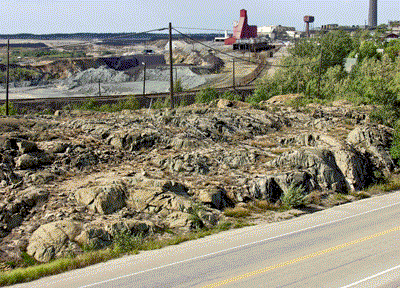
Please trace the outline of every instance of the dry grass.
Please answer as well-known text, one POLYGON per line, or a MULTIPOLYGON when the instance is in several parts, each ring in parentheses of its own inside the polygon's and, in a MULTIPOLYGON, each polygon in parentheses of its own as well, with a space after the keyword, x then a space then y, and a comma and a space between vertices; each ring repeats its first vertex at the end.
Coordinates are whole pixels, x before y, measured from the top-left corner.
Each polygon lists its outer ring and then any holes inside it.
POLYGON ((385 192, 389 192, 393 191, 400 190, 400 174, 391 174, 391 175, 386 178, 386 179, 382 181, 382 183, 375 184, 369 187, 369 188, 365 191, 371 195, 375 195, 384 193, 385 192))
POLYGON ((256 200, 248 205, 248 209, 256 213, 264 213, 272 211, 279 212, 286 211, 284 210, 288 210, 283 207, 280 202, 278 203, 271 203, 270 201, 266 200, 256 200))
POLYGON ((248 209, 240 207, 236 207, 234 208, 226 208, 223 213, 225 216, 229 217, 238 218, 242 218, 250 216, 252 214, 248 209))

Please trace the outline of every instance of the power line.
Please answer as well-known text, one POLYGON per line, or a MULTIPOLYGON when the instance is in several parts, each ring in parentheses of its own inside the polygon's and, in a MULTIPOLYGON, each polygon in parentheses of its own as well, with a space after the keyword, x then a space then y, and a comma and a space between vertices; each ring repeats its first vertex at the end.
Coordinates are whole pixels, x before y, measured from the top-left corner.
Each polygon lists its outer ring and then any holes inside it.
POLYGON ((233 55, 227 53, 223 51, 217 49, 193 38, 188 35, 181 32, 174 28, 172 29, 176 31, 176 32, 189 39, 210 49, 217 52, 225 55, 234 59, 236 59, 244 61, 255 64, 262 64, 259 62, 257 62, 246 59, 233 55))
MULTIPOLYGON (((250 63, 257 64, 263 64, 260 62, 254 61, 236 56, 225 52, 208 45, 191 37, 190 36, 179 31, 175 28, 172 29, 176 31, 176 32, 189 39, 210 49, 217 52, 232 58, 232 59, 236 59, 250 63)), ((311 62, 303 64, 287 65, 283 65, 269 64, 270 67, 291 68, 290 67, 306 66, 312 64, 318 63, 318 61, 313 61, 315 62, 311 62)))
POLYGON ((198 30, 211 31, 215 31, 222 32, 229 31, 229 32, 233 30, 227 29, 224 30, 220 29, 205 28, 201 28, 185 27, 174 27, 179 29, 194 30, 198 30))

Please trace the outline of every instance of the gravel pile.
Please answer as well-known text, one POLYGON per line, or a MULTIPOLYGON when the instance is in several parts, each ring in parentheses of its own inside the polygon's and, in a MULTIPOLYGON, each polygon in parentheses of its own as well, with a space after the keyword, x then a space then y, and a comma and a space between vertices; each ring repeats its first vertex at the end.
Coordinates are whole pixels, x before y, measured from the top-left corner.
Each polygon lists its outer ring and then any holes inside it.
POLYGON ((108 83, 112 82, 115 83, 119 83, 126 82, 130 80, 129 76, 123 72, 114 70, 106 67, 107 66, 103 66, 98 68, 91 68, 78 73, 61 82, 63 86, 70 90, 78 87, 100 82, 103 83, 108 83))

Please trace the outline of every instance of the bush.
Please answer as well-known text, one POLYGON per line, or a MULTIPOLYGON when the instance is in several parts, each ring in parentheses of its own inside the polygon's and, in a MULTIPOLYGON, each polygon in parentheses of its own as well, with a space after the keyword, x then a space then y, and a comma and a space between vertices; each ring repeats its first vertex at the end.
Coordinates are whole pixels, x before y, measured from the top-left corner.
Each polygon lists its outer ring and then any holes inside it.
POLYGON ((220 98, 229 100, 234 101, 241 101, 242 99, 242 98, 239 94, 229 91, 225 91, 227 92, 224 92, 220 98))
POLYGON ((136 110, 140 108, 140 104, 137 98, 133 95, 132 95, 128 97, 128 99, 116 101, 118 102, 114 104, 106 104, 100 105, 100 103, 94 99, 89 99, 79 105, 73 105, 73 109, 80 110, 88 110, 106 112, 116 112, 124 110, 136 110))
POLYGON ((293 183, 288 189, 288 191, 282 195, 281 200, 284 206, 288 208, 293 208, 301 206, 304 202, 305 197, 304 193, 304 189, 301 185, 296 187, 293 183))
POLYGON ((212 88, 208 87, 203 89, 199 92, 197 93, 195 97, 195 101, 198 103, 209 103, 214 100, 220 98, 220 95, 218 91, 214 88, 212 88))
MULTIPOLYGON (((14 107, 13 103, 9 103, 9 115, 16 115, 18 112, 16 108, 14 107)), ((6 104, 4 104, 0 106, 0 115, 6 115, 6 104)))
POLYGON ((183 86, 182 85, 182 81, 180 78, 175 81, 174 82, 174 86, 173 88, 174 92, 183 92, 184 90, 183 86))
POLYGON ((143 244, 143 237, 141 234, 137 235, 132 235, 129 231, 125 231, 119 233, 114 236, 113 243, 113 252, 117 254, 121 254, 133 251, 140 249, 142 244, 143 244))

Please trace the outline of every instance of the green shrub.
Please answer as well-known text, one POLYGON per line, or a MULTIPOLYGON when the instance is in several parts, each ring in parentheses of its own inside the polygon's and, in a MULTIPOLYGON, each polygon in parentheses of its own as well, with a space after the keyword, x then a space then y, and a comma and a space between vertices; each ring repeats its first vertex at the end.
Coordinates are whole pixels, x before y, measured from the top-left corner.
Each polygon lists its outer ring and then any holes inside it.
POLYGON ((168 107, 165 104, 166 100, 161 99, 163 98, 158 98, 153 104, 152 102, 151 108, 156 109, 160 109, 168 107))
POLYGON ((218 91, 214 88, 212 88, 208 87, 203 89, 199 92, 197 93, 195 97, 195 101, 198 103, 209 103, 214 100, 220 98, 220 95, 218 91))
POLYGON ((242 98, 239 94, 229 91, 227 91, 223 93, 220 98, 229 100, 234 101, 241 101, 242 99, 242 98))
POLYGON ((113 244, 113 252, 117 254, 121 254, 133 251, 140 249, 142 244, 143 244, 143 237, 141 234, 137 235, 133 235, 128 231, 124 231, 114 235, 113 244))
POLYGON ((189 219, 196 230, 200 229, 204 227, 204 225, 203 221, 201 217, 201 212, 205 210, 205 208, 203 205, 196 203, 190 207, 188 212, 190 215, 189 219))
POLYGON ((183 86, 182 85, 182 81, 180 78, 175 81, 174 82, 174 86, 173 88, 174 92, 183 92, 184 90, 183 86))
POLYGON ((116 103, 112 104, 106 104, 100 105, 100 103, 94 99, 89 99, 84 102, 80 104, 73 105, 71 109, 82 110, 108 112, 118 112, 124 110, 135 110, 140 108, 140 103, 137 98, 133 95, 131 95, 126 99, 122 100, 118 100, 116 103))
POLYGON ((293 183, 288 189, 288 191, 282 195, 281 200, 284 206, 288 208, 293 208, 301 206, 304 202, 305 197, 304 193, 304 189, 301 185, 296 187, 293 183))
MULTIPOLYGON (((18 114, 18 112, 14 105, 12 104, 14 103, 9 103, 9 115, 14 115, 18 114)), ((6 104, 4 104, 0 106, 0 115, 6 115, 6 104)))

